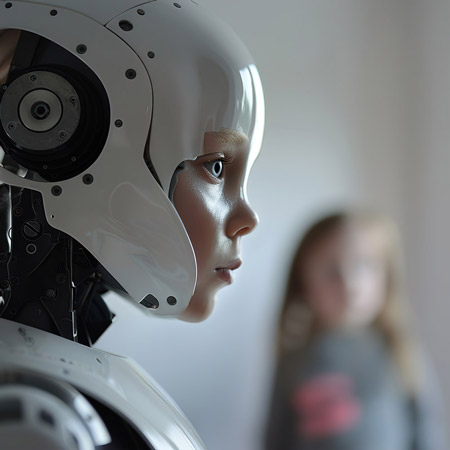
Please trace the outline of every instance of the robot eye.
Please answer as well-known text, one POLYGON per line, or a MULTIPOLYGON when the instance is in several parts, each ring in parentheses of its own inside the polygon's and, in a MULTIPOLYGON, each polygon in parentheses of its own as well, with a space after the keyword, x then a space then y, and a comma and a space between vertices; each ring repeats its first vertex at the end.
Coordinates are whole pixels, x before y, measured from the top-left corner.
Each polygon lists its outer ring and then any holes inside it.
POLYGON ((221 160, 213 160, 215 161, 210 161, 205 163, 204 165, 207 170, 211 173, 211 175, 219 179, 223 172, 223 161, 221 160))

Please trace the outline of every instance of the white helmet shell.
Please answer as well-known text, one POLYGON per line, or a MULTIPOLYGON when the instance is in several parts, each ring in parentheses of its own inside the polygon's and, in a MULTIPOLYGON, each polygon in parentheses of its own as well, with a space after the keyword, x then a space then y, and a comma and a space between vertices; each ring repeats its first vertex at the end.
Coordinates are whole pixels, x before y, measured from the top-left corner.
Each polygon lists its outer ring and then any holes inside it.
POLYGON ((204 132, 232 129, 243 133, 249 138, 251 166, 261 147, 264 124, 264 104, 262 88, 257 70, 250 55, 241 42, 227 26, 192 0, 181 0, 177 3, 161 0, 144 3, 128 0, 54 0, 45 2, 1 2, 0 29, 12 28, 29 31, 56 43, 82 60, 99 78, 108 96, 111 116, 108 135, 103 150, 93 164, 79 175, 54 183, 23 178, 4 167, 0 167, 0 182, 42 192, 47 220, 54 227, 73 237, 89 250, 127 292, 132 300, 148 311, 163 315, 178 315, 186 308, 195 289, 196 277, 196 261, 190 240, 179 217, 168 196, 172 177, 177 166, 184 160, 194 159, 203 153, 204 132), (160 183, 155 179, 145 161, 146 157, 150 159, 160 183), (92 184, 85 184, 82 177, 88 174, 93 178, 92 184), (56 184, 62 193, 56 196, 51 190, 56 184), (79 53, 80 45, 84 46, 84 52, 79 53))

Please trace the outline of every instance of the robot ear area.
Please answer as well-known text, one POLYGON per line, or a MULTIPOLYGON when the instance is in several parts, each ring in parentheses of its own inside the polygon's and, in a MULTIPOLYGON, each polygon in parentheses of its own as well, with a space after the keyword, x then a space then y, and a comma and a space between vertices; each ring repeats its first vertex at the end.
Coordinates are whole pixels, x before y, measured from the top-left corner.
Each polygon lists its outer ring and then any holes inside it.
MULTIPOLYGON (((97 159, 103 148, 108 134, 110 115, 110 109, 106 91, 97 77, 84 63, 58 45, 40 37, 38 57, 34 64, 24 68, 23 59, 12 62, 12 71, 0 94, 0 144, 6 153, 20 166, 28 170, 28 177, 33 177, 36 172, 41 178, 51 181, 59 181, 70 178, 84 171, 97 159)), ((29 42, 30 33, 22 32, 16 52, 19 56, 24 53, 23 44, 29 42)))

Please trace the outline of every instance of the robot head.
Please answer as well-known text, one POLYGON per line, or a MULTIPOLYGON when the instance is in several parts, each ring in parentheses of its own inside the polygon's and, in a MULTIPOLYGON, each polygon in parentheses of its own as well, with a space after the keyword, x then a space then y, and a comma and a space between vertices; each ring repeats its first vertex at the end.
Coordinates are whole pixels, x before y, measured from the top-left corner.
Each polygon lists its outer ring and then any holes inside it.
POLYGON ((172 1, 154 0, 146 3, 130 0, 53 0, 44 4, 39 1, 1 2, 0 29, 23 30, 7 82, 3 87, 0 108, 0 139, 4 153, 0 170, 0 182, 37 191, 43 195, 46 218, 50 225, 66 233, 81 243, 144 310, 164 315, 178 315, 185 310, 195 290, 197 275, 196 256, 187 232, 196 228, 192 219, 190 199, 181 192, 179 183, 191 186, 195 160, 201 162, 215 176, 213 164, 222 159, 209 160, 207 155, 216 152, 215 146, 241 148, 245 155, 239 178, 240 200, 246 201, 245 189, 248 172, 261 147, 264 124, 264 101, 259 75, 248 51, 229 28, 191 0, 172 1), (185 217, 191 221, 185 228, 185 217))

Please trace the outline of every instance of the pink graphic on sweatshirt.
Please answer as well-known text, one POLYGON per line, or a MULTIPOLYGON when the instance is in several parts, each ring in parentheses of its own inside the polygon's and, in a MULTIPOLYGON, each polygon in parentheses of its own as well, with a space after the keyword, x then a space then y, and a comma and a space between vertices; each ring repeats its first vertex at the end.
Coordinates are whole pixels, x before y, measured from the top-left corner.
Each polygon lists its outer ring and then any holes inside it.
POLYGON ((305 437, 312 438, 321 438, 349 430, 357 424, 361 417, 362 411, 360 403, 355 395, 353 382, 351 378, 343 374, 329 374, 325 375, 320 375, 308 380, 296 389, 293 396, 292 402, 294 409, 297 414, 297 426, 299 433, 305 437))

